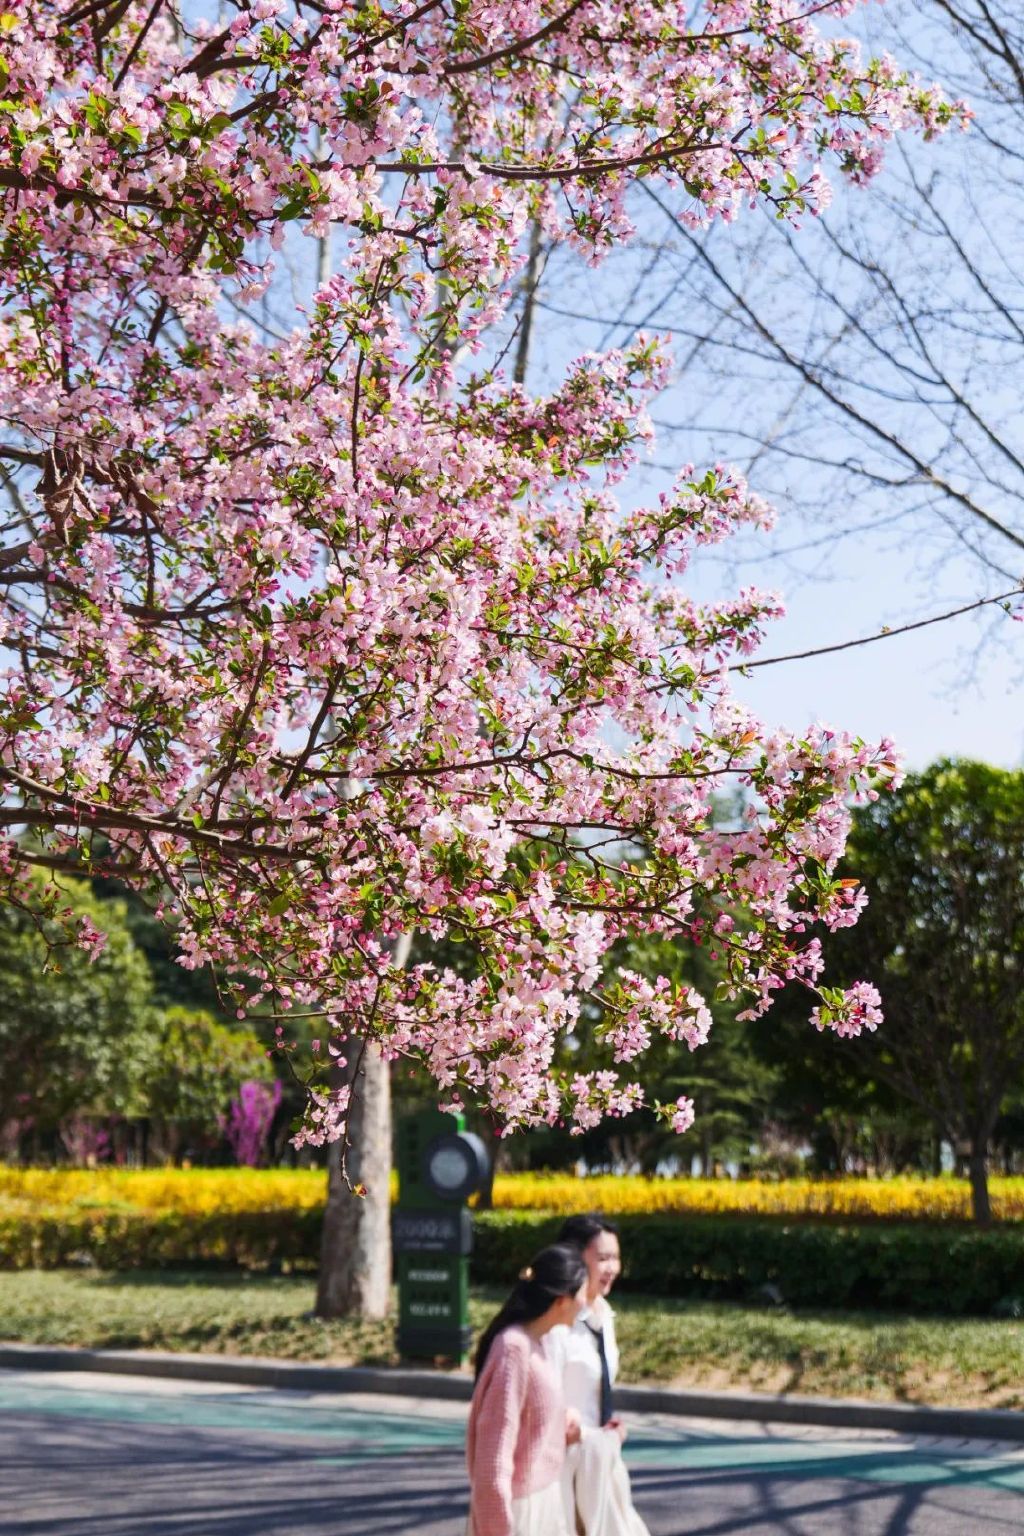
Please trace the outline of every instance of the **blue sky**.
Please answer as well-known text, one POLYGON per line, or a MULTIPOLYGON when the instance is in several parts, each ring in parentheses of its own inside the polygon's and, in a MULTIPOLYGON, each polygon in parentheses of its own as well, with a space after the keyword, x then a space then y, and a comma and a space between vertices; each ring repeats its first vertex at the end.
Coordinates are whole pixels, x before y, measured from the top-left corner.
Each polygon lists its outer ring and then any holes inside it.
MULTIPOLYGON (((791 662, 757 671, 739 685, 744 697, 765 719, 794 727, 814 718, 845 728, 871 739, 890 734, 896 741, 909 767, 920 767, 941 756, 972 756, 1005 767, 1024 767, 1024 694, 1021 687, 1024 627, 998 612, 987 635, 970 616, 831 656, 791 662)), ((894 626, 919 612, 941 612, 945 605, 937 591, 931 611, 919 599, 908 606, 904 576, 897 566, 866 558, 859 567, 826 579, 795 584, 787 591, 787 617, 775 625, 761 655, 773 655, 799 651, 876 631, 886 623, 894 626)))
MULTIPOLYGON (((692 248, 638 195, 636 241, 593 270, 561 250, 544 273, 527 385, 539 392, 555 387, 574 355, 626 342, 640 322, 650 333, 672 331, 677 375, 654 409, 660 437, 651 462, 623 490, 634 501, 664 487, 680 464, 736 463, 778 510, 777 530, 703 555, 689 576, 696 595, 711 599, 753 584, 783 593, 788 617, 773 626, 761 655, 772 656, 841 642, 935 615, 1008 589, 1024 575, 1024 551, 993 539, 919 477, 864 431, 819 409, 815 395, 750 341, 727 292, 702 267, 692 248), (851 461, 867 469, 865 479, 846 472, 851 461)), ((835 205, 821 225, 809 219, 792 241, 763 213, 747 213, 733 228, 713 230, 705 244, 726 277, 793 349, 812 360, 864 414, 907 437, 924 461, 1022 534, 1024 497, 1024 328, 1024 282, 1018 284, 1024 175, 978 131, 928 144, 911 140, 891 152, 888 170, 866 190, 838 188, 835 205), (941 211, 1005 309, 990 310, 913 201, 916 183, 937 184, 941 211), (920 303, 927 364, 905 340, 896 305, 860 282, 861 267, 877 260, 890 263, 904 300, 920 303), (838 278, 837 296, 863 323, 851 334, 799 275, 800 264, 830 276, 832 232, 855 251, 838 278), (945 396, 945 375, 996 434, 992 451, 945 396), (943 385, 929 377, 933 355, 943 385)), ((912 768, 943 756, 972 756, 1006 767, 1024 767, 1024 628, 994 608, 831 656, 763 668, 736 686, 766 722, 797 728, 818 719, 870 738, 892 736, 912 768)), ((843 25, 972 98, 982 128, 999 130, 1002 105, 974 97, 971 61, 933 15, 904 0, 854 13, 843 25)), ((311 265, 308 244, 298 264, 311 265)))
MULTIPOLYGON (((770 534, 749 534, 698 557, 687 578, 699 598, 725 597, 742 586, 755 585, 782 592, 787 617, 773 624, 759 656, 778 656, 842 642, 937 615, 1008 589, 1014 584, 950 544, 923 545, 913 521, 901 518, 887 531, 884 506, 878 508, 879 528, 867 536, 847 531, 861 515, 836 513, 832 477, 801 464, 798 486, 785 467, 765 460, 745 465, 736 436, 714 422, 698 431, 689 430, 702 380, 690 368, 655 403, 654 416, 665 425, 652 452, 653 466, 638 469, 625 492, 629 499, 643 499, 670 481, 672 468, 691 459, 700 467, 720 456, 748 470, 753 488, 765 492, 776 508, 777 525, 770 534)), ((830 656, 766 667, 737 682, 737 691, 769 723, 798 728, 816 719, 872 739, 891 735, 911 769, 943 756, 977 757, 1003 767, 1024 767, 1024 627, 997 608, 990 609, 830 656)), ((542 345, 535 350, 530 383, 551 384, 570 356, 605 339, 606 327, 544 315, 542 345)), ((613 313, 626 282, 600 274, 583 278, 569 271, 553 274, 549 286, 567 308, 588 303, 576 313, 613 313), (592 285, 582 300, 576 284, 592 285)), ((824 456, 843 448, 826 435, 818 440, 824 456)))
MULTIPOLYGON (((679 464, 736 463, 777 509, 777 529, 702 556, 690 575, 697 595, 710 599, 753 584, 782 592, 789 612, 770 632, 762 656, 822 647, 929 617, 1010 589, 1024 576, 1024 272, 1020 260, 1024 179, 1019 152, 1019 85, 952 33, 938 8, 895 0, 885 6, 865 6, 837 24, 968 98, 977 114, 976 129, 928 143, 904 135, 891 149, 885 172, 865 190, 837 186, 834 208, 792 235, 763 212, 747 212, 730 228, 717 227, 699 242, 721 274, 711 273, 693 244, 641 195, 635 201, 636 243, 589 271, 561 253, 551 258, 541 292, 545 310, 528 382, 549 387, 571 354, 627 341, 639 323, 650 332, 670 332, 677 373, 653 412, 660 429, 652 467, 635 479, 630 497, 663 487, 679 464), (844 418, 780 361, 738 314, 737 294, 868 421, 902 438, 951 494, 937 488, 862 424, 844 418), (1004 540, 957 505, 961 492, 1012 531, 1004 540)), ((892 735, 911 768, 943 756, 973 756, 1005 767, 1024 767, 1024 625, 992 608, 836 655, 762 669, 737 686, 765 721, 797 728, 815 718, 872 738, 892 735)))

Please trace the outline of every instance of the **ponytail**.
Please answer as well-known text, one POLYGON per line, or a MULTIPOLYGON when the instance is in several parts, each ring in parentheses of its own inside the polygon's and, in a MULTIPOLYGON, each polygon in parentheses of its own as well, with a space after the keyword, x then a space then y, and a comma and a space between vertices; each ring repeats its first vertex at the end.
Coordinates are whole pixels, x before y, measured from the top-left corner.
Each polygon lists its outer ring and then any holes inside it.
POLYGON ((479 1340, 475 1358, 475 1375, 479 1378, 495 1338, 509 1326, 525 1324, 542 1316, 562 1297, 575 1295, 587 1278, 586 1266, 577 1248, 562 1243, 543 1249, 521 1273, 510 1295, 479 1340))

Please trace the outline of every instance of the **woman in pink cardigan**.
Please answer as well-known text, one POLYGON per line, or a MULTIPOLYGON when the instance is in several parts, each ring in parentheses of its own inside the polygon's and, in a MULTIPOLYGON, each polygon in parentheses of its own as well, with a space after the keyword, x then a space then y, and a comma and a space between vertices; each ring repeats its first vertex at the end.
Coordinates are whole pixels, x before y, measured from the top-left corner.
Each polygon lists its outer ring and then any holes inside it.
POLYGON ((568 1536, 561 1493, 562 1469, 566 1451, 567 1417, 560 1379, 542 1351, 541 1340, 550 1329, 561 1324, 571 1327, 584 1303, 588 1270, 577 1248, 559 1245, 544 1249, 521 1274, 514 1291, 481 1337, 476 1356, 477 1377, 467 1429, 467 1459, 471 1489, 468 1536, 568 1536))

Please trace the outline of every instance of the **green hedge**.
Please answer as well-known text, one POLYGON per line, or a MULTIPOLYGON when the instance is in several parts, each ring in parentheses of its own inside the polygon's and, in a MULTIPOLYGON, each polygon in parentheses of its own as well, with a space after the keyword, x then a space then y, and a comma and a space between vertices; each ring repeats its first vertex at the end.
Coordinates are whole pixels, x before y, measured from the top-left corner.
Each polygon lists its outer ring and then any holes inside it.
MULTIPOLYGON (((618 1220, 627 1265, 619 1287, 652 1295, 750 1300, 770 1286, 791 1306, 985 1315, 1024 1298, 1024 1223, 981 1230, 924 1225, 847 1225, 736 1217, 625 1216, 618 1220)), ((112 1270, 213 1265, 240 1269, 315 1269, 319 1250, 321 1213, 276 1207, 257 1212, 191 1214, 98 1209, 60 1215, 40 1210, 28 1216, 0 1215, 0 1269, 52 1268, 85 1264, 112 1270)), ((505 1287, 539 1247, 554 1239, 560 1219, 539 1212, 489 1212, 478 1214, 472 1270, 475 1282, 505 1287)))
POLYGON ((175 1268, 209 1265, 239 1269, 286 1268, 314 1268, 318 1257, 322 1219, 320 1211, 289 1208, 239 1212, 186 1213, 99 1209, 66 1214, 34 1213, 28 1217, 0 1214, 0 1269, 42 1269, 86 1265, 112 1270, 175 1268))
MULTIPOLYGON (((1024 1225, 1014 1225, 986 1230, 906 1224, 901 1226, 816 1224, 767 1218, 626 1216, 617 1219, 626 1264, 619 1288, 654 1295, 749 1300, 769 1286, 789 1305, 957 1314, 987 1314, 1024 1298, 1024 1225)), ((503 1284, 528 1262, 533 1251, 554 1239, 560 1220, 532 1212, 486 1212, 478 1216, 473 1272, 479 1282, 503 1284)))

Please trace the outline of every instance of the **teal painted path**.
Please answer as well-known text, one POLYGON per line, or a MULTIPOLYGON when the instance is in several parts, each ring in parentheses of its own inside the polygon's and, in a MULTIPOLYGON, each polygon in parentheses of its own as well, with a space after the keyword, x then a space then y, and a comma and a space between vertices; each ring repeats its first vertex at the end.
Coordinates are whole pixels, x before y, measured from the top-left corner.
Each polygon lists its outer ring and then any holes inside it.
POLYGON ((201 1395, 187 1389, 172 1396, 136 1390, 110 1390, 105 1386, 78 1388, 74 1382, 55 1386, 45 1379, 26 1380, 21 1374, 7 1381, 0 1373, 0 1413, 169 1426, 300 1437, 332 1444, 350 1442, 353 1456, 387 1456, 436 1449, 461 1450, 464 1434, 462 1422, 383 1411, 379 1413, 332 1404, 317 1406, 303 1393, 240 1392, 234 1388, 201 1395))
MULTIPOLYGON (((465 1521, 464 1405, 372 1397, 357 1398, 73 1373, 0 1371, 0 1517, 5 1536, 243 1536, 304 1535, 461 1536, 465 1521)), ((1024 1447, 916 1438, 882 1433, 807 1430, 648 1416, 633 1421, 626 1452, 639 1506, 656 1536, 877 1536, 999 1536, 1024 1529, 1024 1447)))
MULTIPOLYGON (((73 1378, 54 1385, 46 1376, 0 1374, 0 1414, 23 1414, 268 1434, 324 1441, 330 1463, 440 1450, 461 1453, 464 1437, 463 1416, 436 1417, 438 1404, 418 1403, 414 1411, 397 1412, 376 1406, 382 1399, 360 1399, 360 1408, 346 1406, 344 1399, 315 1398, 310 1394, 216 1389, 202 1393, 178 1387, 174 1395, 108 1385, 77 1385, 73 1378)), ((850 1439, 793 1437, 784 1431, 751 1433, 750 1426, 727 1436, 692 1421, 652 1423, 633 1428, 625 1450, 629 1465, 705 1471, 752 1471, 763 1468, 791 1478, 836 1476, 896 1483, 968 1483, 1024 1493, 1024 1447, 977 1448, 959 1455, 955 1443, 878 1436, 850 1439)))

